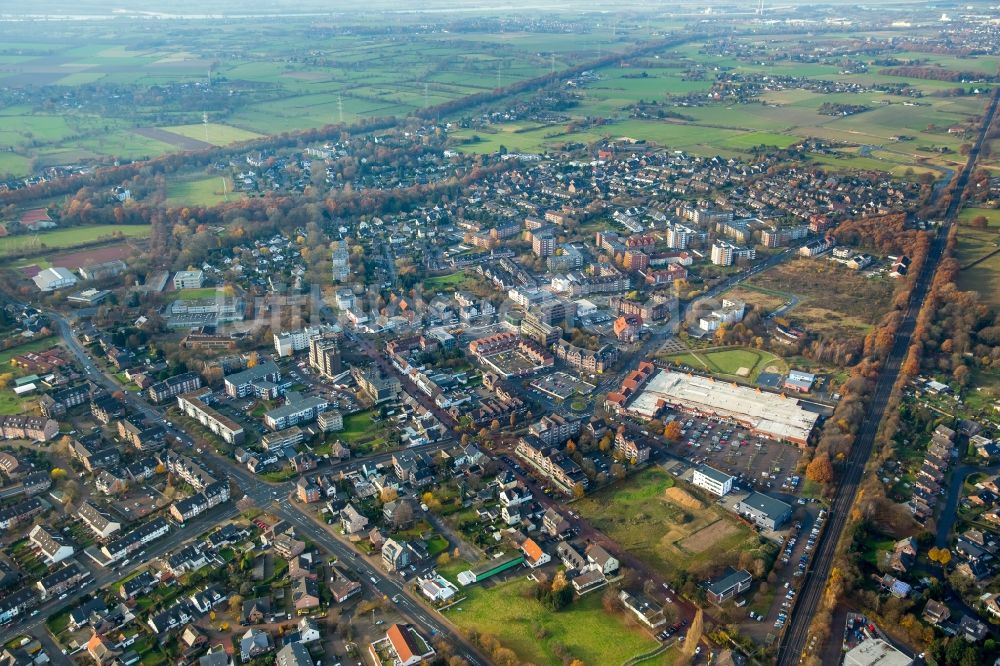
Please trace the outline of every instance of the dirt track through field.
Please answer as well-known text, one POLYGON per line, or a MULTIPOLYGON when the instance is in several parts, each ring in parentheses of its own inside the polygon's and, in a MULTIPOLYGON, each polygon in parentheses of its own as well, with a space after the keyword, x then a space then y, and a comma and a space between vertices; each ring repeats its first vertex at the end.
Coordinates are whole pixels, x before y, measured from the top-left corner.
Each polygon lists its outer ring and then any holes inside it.
POLYGON ((164 130, 159 128, 147 127, 134 129, 133 132, 144 137, 166 143, 182 150, 201 150, 213 147, 214 144, 209 143, 164 130))

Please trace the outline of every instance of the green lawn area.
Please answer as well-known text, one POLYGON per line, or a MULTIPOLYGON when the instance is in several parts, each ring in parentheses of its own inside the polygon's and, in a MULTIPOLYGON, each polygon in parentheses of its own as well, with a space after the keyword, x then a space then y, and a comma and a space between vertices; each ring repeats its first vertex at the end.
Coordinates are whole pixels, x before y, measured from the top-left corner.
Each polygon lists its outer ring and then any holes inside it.
POLYGON ((600 592, 577 599, 568 609, 553 614, 532 597, 533 582, 519 576, 513 580, 486 589, 480 586, 465 588, 459 594, 468 597, 448 612, 449 619, 461 628, 495 635, 501 644, 515 651, 521 660, 539 665, 564 663, 553 649, 559 643, 572 655, 587 664, 620 664, 633 656, 647 652, 656 647, 656 641, 638 629, 628 627, 622 619, 610 616, 602 609, 600 592))
POLYGON ((95 225, 69 228, 34 234, 4 238, 0 246, 0 256, 15 256, 27 250, 47 248, 52 249, 66 249, 103 240, 112 240, 116 238, 144 238, 150 235, 152 227, 133 225, 95 225))
POLYGON ((169 206, 178 206, 195 205, 210 206, 229 201, 234 201, 244 198, 244 194, 233 191, 233 184, 229 178, 222 176, 192 180, 180 180, 169 184, 167 188, 167 197, 165 203, 169 206))
POLYGON ((465 275, 463 271, 460 271, 447 275, 432 277, 423 281, 423 288, 428 291, 435 291, 444 290, 450 288, 455 288, 465 280, 465 275))
POLYGON ((355 442, 365 437, 374 430, 373 421, 374 412, 371 409, 348 415, 343 418, 344 424, 344 428, 340 435, 341 439, 346 442, 355 442))
POLYGON ((667 578, 676 580, 683 571, 696 576, 711 574, 725 557, 744 551, 754 551, 761 545, 752 530, 716 504, 703 501, 701 508, 689 505, 682 506, 670 499, 665 491, 673 485, 673 478, 659 468, 649 468, 632 477, 601 490, 575 503, 576 509, 597 529, 603 532, 629 552, 641 558, 667 578))
POLYGON ((218 145, 225 145, 260 138, 260 134, 227 125, 215 123, 193 124, 163 127, 161 129, 190 138, 218 145))
MULTIPOLYGON (((174 293, 180 300, 193 300, 209 298, 215 298, 218 290, 218 287, 202 287, 204 288, 184 289, 174 293)), ((221 288, 225 296, 232 296, 233 292, 231 288, 221 288)))
POLYGON ((783 373, 787 371, 787 365, 782 359, 769 352, 745 348, 729 348, 703 352, 689 352, 665 357, 669 361, 681 364, 731 378, 754 381, 764 371, 769 367, 775 367, 779 372, 783 373), (741 369, 747 371, 741 374, 741 369))

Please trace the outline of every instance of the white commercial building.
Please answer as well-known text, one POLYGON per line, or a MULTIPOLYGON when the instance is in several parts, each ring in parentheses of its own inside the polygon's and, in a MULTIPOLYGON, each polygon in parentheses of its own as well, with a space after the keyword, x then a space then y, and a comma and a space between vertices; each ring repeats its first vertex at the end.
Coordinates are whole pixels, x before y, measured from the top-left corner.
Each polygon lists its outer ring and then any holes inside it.
POLYGON ((336 307, 341 310, 349 310, 354 308, 357 302, 356 296, 351 288, 342 288, 337 290, 335 297, 336 307))
POLYGON ((192 271, 179 271, 175 273, 173 282, 175 289, 182 289, 201 288, 204 283, 204 275, 202 270, 194 270, 192 271))
POLYGON ((655 418, 664 407, 672 407, 703 415, 714 416, 737 422, 761 436, 780 441, 788 441, 802 446, 806 444, 818 418, 818 414, 804 409, 797 399, 700 376, 668 371, 659 371, 628 406, 628 411, 646 419, 655 418))
POLYGON ((732 489, 733 477, 707 465, 702 465, 694 469, 692 480, 693 485, 706 490, 718 496, 723 496, 729 493, 732 489))
POLYGON ((724 299, 722 302, 722 308, 713 311, 709 314, 699 319, 699 328, 704 331, 709 332, 714 332, 721 326, 736 323, 742 320, 745 314, 746 305, 743 301, 724 299))
POLYGON ((42 270, 32 278, 39 290, 45 292, 50 292, 62 288, 74 286, 77 282, 76 276, 70 271, 63 267, 51 267, 42 270))
POLYGON ((911 658, 882 639, 873 638, 863 641, 844 655, 844 666, 910 666, 914 663, 911 658))
POLYGON ((291 356, 295 352, 307 349, 310 341, 312 337, 320 335, 323 331, 322 327, 317 326, 313 327, 307 327, 292 331, 277 333, 273 333, 273 340, 276 352, 279 357, 291 356))
POLYGON ((690 247, 692 240, 697 239, 701 233, 684 225, 674 224, 667 229, 666 238, 667 246, 672 249, 679 249, 684 250, 690 247))

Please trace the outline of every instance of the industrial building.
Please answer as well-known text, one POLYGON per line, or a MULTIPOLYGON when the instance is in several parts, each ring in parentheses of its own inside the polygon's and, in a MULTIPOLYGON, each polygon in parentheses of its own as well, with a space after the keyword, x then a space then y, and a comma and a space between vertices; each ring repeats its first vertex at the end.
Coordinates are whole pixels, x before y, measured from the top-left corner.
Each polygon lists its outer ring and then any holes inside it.
POLYGON ((792 517, 792 506, 780 500, 758 492, 753 492, 737 504, 735 508, 738 513, 748 519, 759 527, 769 530, 777 530, 792 517))
POLYGON ((845 654, 843 662, 845 666, 910 666, 914 663, 911 658, 882 639, 874 638, 863 641, 845 654))
POLYGON ((749 429, 756 435, 805 446, 817 422, 818 414, 804 409, 797 399, 700 376, 662 370, 652 377, 626 408, 631 413, 642 418, 654 419, 666 406, 701 415, 713 416, 736 422, 749 429))

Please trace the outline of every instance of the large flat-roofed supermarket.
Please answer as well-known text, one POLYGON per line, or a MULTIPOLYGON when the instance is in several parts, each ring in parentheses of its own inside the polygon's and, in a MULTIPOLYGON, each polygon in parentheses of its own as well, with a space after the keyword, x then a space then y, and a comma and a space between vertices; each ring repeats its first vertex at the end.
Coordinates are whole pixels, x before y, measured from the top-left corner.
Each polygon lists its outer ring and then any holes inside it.
POLYGON ((730 419, 739 422, 761 436, 802 445, 806 444, 818 418, 818 414, 805 410, 796 399, 695 375, 659 370, 641 389, 629 405, 627 410, 646 419, 654 418, 664 406, 730 419))

